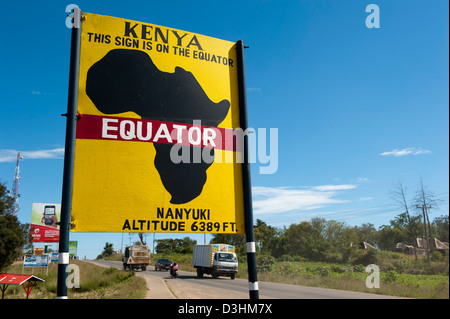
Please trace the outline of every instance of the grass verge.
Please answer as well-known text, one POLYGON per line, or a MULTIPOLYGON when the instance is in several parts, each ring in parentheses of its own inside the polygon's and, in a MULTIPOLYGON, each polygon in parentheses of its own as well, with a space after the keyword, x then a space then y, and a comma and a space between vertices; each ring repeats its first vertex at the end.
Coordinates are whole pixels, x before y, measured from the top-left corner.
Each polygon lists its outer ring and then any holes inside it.
MULTIPOLYGON (((133 272, 123 271, 113 268, 103 268, 90 263, 77 260, 70 260, 70 264, 78 265, 80 272, 80 287, 68 289, 68 299, 144 299, 146 294, 146 284, 143 278, 135 276, 133 272)), ((45 282, 37 284, 30 295, 30 299, 51 299, 56 298, 57 280, 57 264, 53 263, 49 265, 47 276, 45 268, 24 268, 24 274, 32 274, 45 280, 45 282)), ((24 299, 27 297, 22 286, 9 286, 5 294, 5 299, 24 299)), ((4 272, 22 274, 22 264, 16 263, 4 272)))

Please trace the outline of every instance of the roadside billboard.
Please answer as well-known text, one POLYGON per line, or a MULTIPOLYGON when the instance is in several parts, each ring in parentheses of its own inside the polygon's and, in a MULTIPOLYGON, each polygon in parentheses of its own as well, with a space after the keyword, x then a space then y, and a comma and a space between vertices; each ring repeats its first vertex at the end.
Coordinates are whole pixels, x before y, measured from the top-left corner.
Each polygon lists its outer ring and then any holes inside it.
POLYGON ((76 241, 69 241, 69 257, 73 257, 77 256, 77 246, 78 242, 76 241))
POLYGON ((58 252, 53 252, 49 254, 50 262, 58 262, 58 258, 59 254, 58 252))
POLYGON ((32 203, 31 223, 30 228, 33 243, 34 242, 59 242, 59 225, 57 224, 60 219, 61 209, 61 205, 52 203, 32 203))
POLYGON ((80 61, 77 132, 76 137, 71 224, 71 232, 168 232, 191 233, 244 233, 242 165, 234 160, 240 149, 233 142, 233 130, 239 127, 239 105, 235 43, 176 29, 112 17, 83 13, 80 61))
POLYGON ((50 259, 49 256, 50 255, 44 254, 42 255, 25 255, 24 260, 23 267, 47 267, 50 259))

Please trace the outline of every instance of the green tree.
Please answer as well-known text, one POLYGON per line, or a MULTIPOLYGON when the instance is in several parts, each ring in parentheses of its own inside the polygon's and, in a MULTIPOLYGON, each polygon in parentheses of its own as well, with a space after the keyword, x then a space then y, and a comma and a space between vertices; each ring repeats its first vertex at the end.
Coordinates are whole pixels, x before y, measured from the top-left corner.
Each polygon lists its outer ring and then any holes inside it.
POLYGON ((445 242, 449 242, 449 215, 443 215, 439 217, 436 217, 433 221, 432 225, 435 229, 435 233, 437 234, 437 237, 440 241, 445 242))
POLYGON ((287 247, 290 255, 294 256, 297 255, 315 261, 321 261, 325 259, 327 251, 331 248, 330 243, 326 241, 317 225, 313 225, 310 223, 305 221, 299 224, 292 224, 286 231, 284 235, 287 240, 287 247))
POLYGON ((375 236, 377 231, 373 224, 369 223, 364 223, 360 226, 356 226, 355 229, 358 240, 358 242, 360 242, 364 241, 369 243, 370 244, 374 245, 376 242, 376 238, 375 236))
POLYGON ((407 242, 408 237, 407 232, 403 229, 386 225, 382 225, 377 233, 376 239, 378 247, 383 250, 387 250, 392 251, 395 247, 397 243, 402 242, 407 242))
POLYGON ((19 222, 17 217, 10 213, 10 211, 13 206, 13 198, 9 196, 9 192, 4 184, 0 183, 0 272, 12 264, 14 260, 18 258, 22 253, 23 247, 31 242, 30 237, 30 228, 29 224, 22 224, 19 222))
POLYGON ((256 219, 256 226, 254 230, 256 240, 259 244, 260 252, 265 253, 271 253, 274 248, 275 243, 275 239, 279 236, 280 231, 276 228, 268 225, 260 219, 256 219))
POLYGON ((172 253, 189 254, 193 252, 193 246, 198 242, 195 240, 193 240, 188 237, 184 237, 183 239, 163 239, 157 240, 157 246, 155 247, 155 251, 160 254, 161 253, 172 253))
POLYGON ((103 249, 102 256, 105 257, 111 256, 114 250, 113 248, 113 244, 108 242, 107 243, 106 241, 105 246, 103 249))

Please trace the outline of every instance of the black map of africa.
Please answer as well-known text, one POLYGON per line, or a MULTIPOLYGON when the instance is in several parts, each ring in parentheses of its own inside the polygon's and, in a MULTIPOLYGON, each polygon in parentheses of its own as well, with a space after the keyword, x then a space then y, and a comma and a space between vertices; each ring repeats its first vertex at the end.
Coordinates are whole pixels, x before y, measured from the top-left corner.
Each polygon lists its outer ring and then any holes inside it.
MULTIPOLYGON (((174 73, 161 72, 155 65, 149 55, 142 51, 123 49, 116 49, 110 51, 87 71, 86 93, 100 112, 107 114, 115 114, 130 111, 134 112, 144 119, 190 124, 195 120, 201 120, 202 125, 216 127, 225 119, 230 107, 230 103, 227 99, 215 104, 210 100, 192 73, 176 66, 174 73)), ((173 163, 170 158, 170 152, 172 145, 154 143, 156 154, 154 163, 165 189, 171 194, 171 204, 178 204, 187 203, 200 195, 207 178, 206 171, 212 163, 203 162, 203 157, 199 163, 193 163, 193 146, 180 146, 190 148, 191 159, 189 163, 173 163)), ((214 158, 214 149, 210 150, 210 155, 214 158)))

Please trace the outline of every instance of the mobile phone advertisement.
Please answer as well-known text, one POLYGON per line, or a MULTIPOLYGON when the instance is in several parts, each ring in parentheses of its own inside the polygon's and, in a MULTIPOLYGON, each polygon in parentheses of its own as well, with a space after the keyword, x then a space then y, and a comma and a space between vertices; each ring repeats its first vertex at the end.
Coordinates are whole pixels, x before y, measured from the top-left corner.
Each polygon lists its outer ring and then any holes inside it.
POLYGON ((61 204, 47 203, 33 203, 32 208, 31 220, 31 224, 30 229, 33 242, 59 242, 59 227, 58 223, 60 219, 61 208, 61 204))

